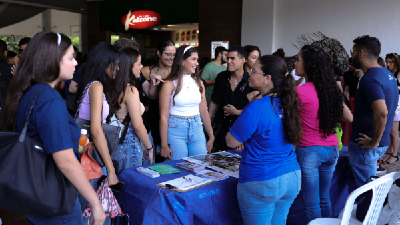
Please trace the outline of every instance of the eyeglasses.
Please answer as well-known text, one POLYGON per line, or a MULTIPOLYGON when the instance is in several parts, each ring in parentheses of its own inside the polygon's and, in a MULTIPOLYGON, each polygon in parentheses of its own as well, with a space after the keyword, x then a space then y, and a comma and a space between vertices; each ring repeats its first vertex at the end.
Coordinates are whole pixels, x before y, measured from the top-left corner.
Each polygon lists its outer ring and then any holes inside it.
POLYGON ((256 72, 253 67, 250 72, 250 74, 255 74, 256 73, 264 75, 266 73, 256 72))
POLYGON ((164 54, 168 57, 175 57, 175 53, 169 53, 163 52, 163 54, 164 54))

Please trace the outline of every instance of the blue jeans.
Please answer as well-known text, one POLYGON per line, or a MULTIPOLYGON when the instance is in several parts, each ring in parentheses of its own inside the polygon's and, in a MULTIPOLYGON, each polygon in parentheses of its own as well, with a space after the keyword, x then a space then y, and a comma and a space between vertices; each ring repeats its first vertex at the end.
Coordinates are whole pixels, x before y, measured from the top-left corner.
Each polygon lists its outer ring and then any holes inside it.
MULTIPOLYGON (((88 201, 79 193, 78 192, 78 197, 80 204, 81 208, 80 209, 81 216, 83 214, 85 210, 88 206, 88 201)), ((100 178, 96 178, 89 181, 96 193, 99 187, 100 186, 96 183, 98 182, 100 178)), ((90 223, 91 217, 83 217, 83 224, 86 225, 90 223)), ((111 217, 106 217, 105 222, 104 221, 103 225, 111 225, 111 217)), ((102 174, 106 176, 107 174, 107 172, 106 167, 102 167, 102 174)))
POLYGON ((330 218, 332 215, 331 204, 329 194, 329 190, 334 170, 339 156, 339 152, 335 146, 309 146, 305 147, 297 146, 296 152, 298 162, 301 168, 302 180, 302 191, 303 203, 307 220, 307 223, 317 218, 330 218))
POLYGON ((122 144, 118 144, 117 149, 113 158, 113 163, 117 177, 124 169, 140 166, 142 166, 143 151, 140 140, 135 133, 133 129, 132 125, 129 125, 128 130, 123 143, 122 144))
POLYGON ((67 215, 48 217, 40 216, 26 215, 26 220, 27 218, 28 225, 55 225, 53 224, 62 225, 82 225, 82 216, 80 203, 77 197, 73 209, 70 214, 65 214, 67 215))
POLYGON ((301 173, 299 169, 295 171, 291 172, 269 180, 257 181, 251 181, 242 183, 238 183, 237 190, 237 197, 243 220, 245 225, 267 225, 271 224, 276 225, 286 225, 287 216, 291 205, 301 189, 301 173))
POLYGON ((351 141, 348 148, 349 152, 349 160, 352 170, 355 182, 356 189, 357 188, 365 184, 368 179, 372 176, 376 176, 376 170, 377 162, 387 150, 388 146, 378 147, 374 149, 370 149, 364 148, 364 150, 361 149, 361 145, 356 145, 358 144, 351 141))
POLYGON ((168 143, 172 152, 172 160, 178 160, 184 157, 198 155, 203 154, 207 154, 207 151, 205 135, 203 131, 203 124, 199 115, 192 117, 188 118, 171 115, 170 114, 168 124, 168 143))

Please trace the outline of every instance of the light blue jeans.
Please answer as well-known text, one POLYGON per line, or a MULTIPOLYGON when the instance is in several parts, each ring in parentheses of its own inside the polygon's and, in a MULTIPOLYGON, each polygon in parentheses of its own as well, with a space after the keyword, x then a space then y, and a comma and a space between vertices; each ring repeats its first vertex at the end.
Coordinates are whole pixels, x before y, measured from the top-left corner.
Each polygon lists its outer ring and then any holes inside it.
POLYGON ((357 145, 357 143, 350 141, 348 149, 349 153, 349 160, 352 170, 355 181, 356 188, 357 188, 365 184, 368 179, 372 176, 376 176, 376 170, 377 162, 387 150, 388 146, 380 147, 373 149, 366 149, 368 148, 361 149, 361 145, 357 145))
POLYGON ((82 225, 82 216, 79 199, 77 198, 74 206, 73 209, 70 214, 65 214, 67 215, 49 217, 41 216, 26 215, 26 219, 28 223, 28 225, 55 225, 53 224, 62 225, 82 225))
POLYGON ((238 183, 237 190, 237 197, 243 220, 245 225, 286 225, 286 221, 289 210, 290 207, 297 196, 301 188, 301 173, 300 169, 295 171, 291 172, 269 180, 257 181, 251 181, 242 183, 238 183))
POLYGON ((140 140, 135 133, 133 129, 132 125, 129 125, 128 130, 123 143, 122 144, 118 144, 117 149, 113 158, 113 163, 117 177, 125 169, 135 167, 142 166, 143 151, 140 140))
POLYGON ((172 152, 172 160, 178 160, 184 157, 198 155, 203 154, 207 154, 207 150, 206 141, 205 135, 203 131, 203 124, 199 115, 192 117, 188 118, 171 115, 170 114, 168 124, 168 143, 172 152))
POLYGON ((303 203, 305 210, 305 214, 307 219, 307 223, 317 218, 330 218, 332 215, 331 204, 329 194, 329 190, 334 170, 339 156, 339 152, 335 146, 309 146, 305 147, 297 146, 296 152, 298 162, 301 168, 302 180, 302 193, 303 203))

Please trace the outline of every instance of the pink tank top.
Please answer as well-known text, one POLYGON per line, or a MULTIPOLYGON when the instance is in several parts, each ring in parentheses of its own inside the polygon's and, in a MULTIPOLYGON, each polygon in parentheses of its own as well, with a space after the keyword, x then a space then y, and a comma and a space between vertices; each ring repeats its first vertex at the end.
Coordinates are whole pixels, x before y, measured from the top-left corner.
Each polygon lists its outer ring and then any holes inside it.
MULTIPOLYGON (((79 118, 87 120, 91 120, 90 111, 90 104, 89 91, 90 87, 94 82, 98 82, 99 81, 95 81, 93 82, 88 84, 87 92, 86 93, 79 109, 79 118)), ((103 116, 102 114, 103 123, 107 122, 106 121, 106 119, 109 113, 109 105, 106 100, 105 95, 103 92, 103 116)))

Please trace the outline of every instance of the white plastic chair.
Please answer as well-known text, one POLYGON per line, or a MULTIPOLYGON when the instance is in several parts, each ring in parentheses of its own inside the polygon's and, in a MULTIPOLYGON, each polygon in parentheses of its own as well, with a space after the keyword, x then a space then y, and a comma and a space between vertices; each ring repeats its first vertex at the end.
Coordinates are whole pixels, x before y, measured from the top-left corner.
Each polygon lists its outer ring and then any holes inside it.
POLYGON ((347 225, 351 224, 376 225, 379 215, 386 197, 395 179, 399 177, 400 173, 393 172, 388 174, 358 188, 351 193, 347 199, 342 219, 336 218, 317 218, 312 221, 307 225, 347 225), (363 193, 372 189, 373 191, 373 195, 370 206, 363 222, 358 221, 355 217, 355 213, 352 214, 353 206, 356 198, 363 193))

